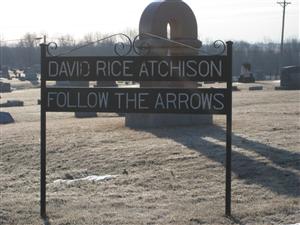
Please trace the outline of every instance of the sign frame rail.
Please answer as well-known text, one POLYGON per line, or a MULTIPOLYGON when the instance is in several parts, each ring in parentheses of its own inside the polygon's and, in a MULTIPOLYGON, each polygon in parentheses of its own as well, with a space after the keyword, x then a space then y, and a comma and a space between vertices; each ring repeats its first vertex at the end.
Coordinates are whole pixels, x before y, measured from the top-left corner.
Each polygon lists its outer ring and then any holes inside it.
MULTIPOLYGON (((132 76, 123 76, 122 73, 117 73, 121 76, 112 76, 108 78, 104 76, 97 76, 93 73, 86 77, 83 77, 79 69, 76 78, 68 76, 49 77, 49 61, 61 63, 65 60, 72 62, 75 60, 85 60, 87 63, 89 59, 96 60, 96 59, 107 60, 132 60, 132 65, 136 65, 149 59, 153 60, 155 57, 132 56, 106 57, 68 57, 54 56, 50 55, 48 51, 49 44, 40 44, 41 52, 41 75, 40 96, 41 100, 40 113, 40 216, 45 219, 47 218, 46 207, 46 131, 47 127, 46 124, 47 112, 62 112, 69 111, 73 112, 78 110, 78 108, 69 110, 65 107, 59 108, 54 104, 53 109, 49 105, 49 96, 47 96, 48 91, 60 90, 64 93, 63 89, 55 88, 47 88, 47 81, 104 81, 164 81, 187 81, 178 76, 156 77, 145 78, 136 75, 138 70, 134 69, 130 72, 132 76)), ((192 56, 190 57, 164 57, 160 56, 156 57, 158 61, 164 59, 168 62, 180 59, 185 60, 187 59, 192 60, 198 57, 199 63, 202 60, 221 60, 220 62, 224 64, 224 70, 221 76, 216 78, 216 73, 211 73, 212 76, 201 77, 205 73, 205 69, 194 73, 196 76, 186 80, 195 81, 203 81, 226 82, 226 88, 220 89, 202 89, 197 90, 187 89, 181 89, 187 91, 192 91, 191 93, 198 93, 200 90, 207 93, 220 91, 224 92, 224 104, 226 104, 225 110, 220 113, 207 110, 195 112, 186 110, 184 112, 173 110, 159 113, 183 113, 206 114, 221 114, 226 115, 226 137, 225 192, 225 215, 231 217, 231 177, 232 131, 232 50, 233 42, 229 40, 226 44, 227 55, 192 56)), ((123 108, 120 112, 131 113, 145 113, 145 111, 135 111, 136 109, 123 108)), ((133 92, 133 89, 114 88, 113 90, 109 89, 113 94, 115 90, 122 90, 129 93, 133 92)), ((147 91, 151 94, 159 93, 162 89, 156 88, 147 91)), ((90 90, 108 90, 108 89, 86 88, 85 90, 77 88, 85 93, 90 90)), ((163 90, 177 93, 179 89, 170 89, 163 90)), ((113 106, 109 112, 119 112, 113 106)), ((151 113, 155 112, 150 109, 146 113, 151 113)), ((101 112, 101 110, 95 109, 93 111, 101 112)), ((65 88, 65 90, 71 90, 72 88, 65 88)), ((157 74, 156 69, 152 74, 157 74)), ((74 69, 76 65, 72 64, 74 69)), ((142 91, 144 88, 138 88, 142 91)), ((135 89, 138 94, 139 90, 135 89)), ((65 70, 61 70, 66 74, 65 70)), ((115 65, 121 65, 117 63, 115 65)), ((82 111, 88 111, 88 109, 82 111)), ((70 64, 69 69, 70 72, 70 64)))

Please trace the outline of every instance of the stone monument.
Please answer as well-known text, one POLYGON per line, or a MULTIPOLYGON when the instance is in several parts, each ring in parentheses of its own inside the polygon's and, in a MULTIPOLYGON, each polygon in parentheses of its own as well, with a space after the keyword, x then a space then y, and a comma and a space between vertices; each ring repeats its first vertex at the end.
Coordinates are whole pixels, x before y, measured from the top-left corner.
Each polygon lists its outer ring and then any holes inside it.
MULTIPOLYGON (((136 44, 136 47, 141 50, 141 53, 150 56, 174 56, 195 55, 199 54, 197 50, 203 45, 198 39, 198 30, 196 18, 192 10, 187 4, 180 0, 165 0, 151 3, 145 9, 140 19, 139 30, 139 39, 136 44), (170 29, 168 36, 168 25, 170 29)), ((173 126, 197 125, 212 124, 212 115, 190 115, 168 114, 127 114, 126 117, 125 124, 127 127, 138 128, 173 126)), ((140 88, 148 88, 152 87, 157 88, 197 88, 198 86, 197 82, 185 81, 157 82, 140 82, 140 88)))
POLYGON ((280 85, 282 89, 293 90, 300 90, 300 66, 287 66, 282 68, 281 67, 280 85))
POLYGON ((11 92, 11 84, 9 83, 1 82, 0 80, 0 93, 9 92, 11 92))
POLYGON ((241 68, 241 73, 238 81, 241 83, 255 83, 255 79, 251 71, 251 64, 249 63, 244 63, 241 68))

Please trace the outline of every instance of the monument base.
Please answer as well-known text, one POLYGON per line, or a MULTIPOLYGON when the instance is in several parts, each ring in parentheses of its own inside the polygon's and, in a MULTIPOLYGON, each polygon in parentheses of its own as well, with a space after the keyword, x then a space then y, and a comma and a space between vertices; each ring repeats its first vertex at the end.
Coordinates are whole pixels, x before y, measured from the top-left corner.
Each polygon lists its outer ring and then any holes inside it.
POLYGON ((193 115, 159 114, 126 114, 125 122, 125 126, 131 128, 156 128, 160 127, 181 126, 202 125, 210 125, 213 123, 213 119, 212 115, 193 115))

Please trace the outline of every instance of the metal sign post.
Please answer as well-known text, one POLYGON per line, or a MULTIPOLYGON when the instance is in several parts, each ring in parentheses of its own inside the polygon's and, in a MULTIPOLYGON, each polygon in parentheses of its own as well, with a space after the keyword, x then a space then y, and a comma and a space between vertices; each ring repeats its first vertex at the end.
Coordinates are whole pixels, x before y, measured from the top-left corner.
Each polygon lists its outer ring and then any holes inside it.
POLYGON ((228 89, 227 102, 228 110, 226 116, 226 188, 225 193, 226 191, 225 202, 225 215, 227 216, 231 216, 231 163, 232 141, 232 48, 233 42, 227 42, 227 59, 229 60, 228 64, 227 79, 227 91, 228 89))
POLYGON ((41 165, 40 176, 40 213, 42 218, 46 218, 46 112, 104 112, 127 113, 163 113, 186 114, 219 114, 226 115, 226 190, 225 212, 226 216, 231 216, 231 161, 232 105, 232 42, 226 42, 227 46, 227 55, 187 56, 150 56, 88 57, 66 57, 49 55, 49 45, 41 44, 41 138, 40 161, 41 165), (227 82, 227 88, 193 89, 155 88, 47 88, 46 81, 57 81, 200 81, 227 82))
POLYGON ((46 112, 45 108, 46 102, 45 94, 46 86, 46 78, 45 74, 46 74, 44 69, 45 67, 43 59, 47 58, 46 57, 46 52, 47 46, 46 44, 42 44, 40 45, 41 49, 41 93, 40 97, 41 97, 40 118, 40 214, 42 218, 46 218, 46 112))

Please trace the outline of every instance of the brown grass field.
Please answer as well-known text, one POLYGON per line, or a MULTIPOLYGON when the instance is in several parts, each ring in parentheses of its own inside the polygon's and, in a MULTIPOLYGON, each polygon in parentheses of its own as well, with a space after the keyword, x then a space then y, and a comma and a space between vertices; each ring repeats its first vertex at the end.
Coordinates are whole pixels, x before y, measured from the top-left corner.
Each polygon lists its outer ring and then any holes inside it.
POLYGON ((147 225, 166 224, 187 225, 210 224, 291 224, 300 223, 300 91, 274 91, 275 82, 263 82, 264 91, 248 91, 246 85, 240 85, 241 91, 233 93, 232 217, 227 219, 224 215, 225 191, 225 116, 214 116, 214 126, 198 127, 176 127, 156 129, 135 130, 124 127, 124 117, 120 117, 115 114, 98 114, 99 118, 85 119, 75 119, 73 113, 47 113, 47 207, 48 221, 43 221, 39 216, 39 178, 40 161, 39 148, 40 128, 39 107, 36 102, 39 97, 39 89, 27 89, 1 94, 1 101, 9 99, 19 99, 25 102, 25 107, 1 108, 2 111, 10 112, 16 120, 14 124, 0 125, 1 136, 0 145, 1 149, 0 156, 0 224, 6 225, 25 224, 32 225, 43 224, 60 225, 91 224, 116 225, 147 225), (118 175, 111 180, 96 182, 82 181, 67 185, 54 183, 56 179, 80 178, 92 175, 108 175, 118 175))

